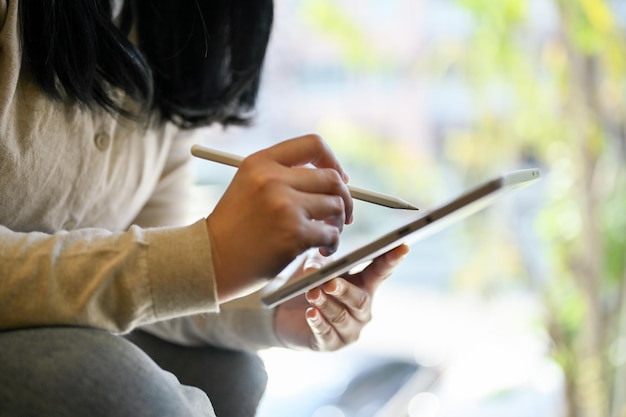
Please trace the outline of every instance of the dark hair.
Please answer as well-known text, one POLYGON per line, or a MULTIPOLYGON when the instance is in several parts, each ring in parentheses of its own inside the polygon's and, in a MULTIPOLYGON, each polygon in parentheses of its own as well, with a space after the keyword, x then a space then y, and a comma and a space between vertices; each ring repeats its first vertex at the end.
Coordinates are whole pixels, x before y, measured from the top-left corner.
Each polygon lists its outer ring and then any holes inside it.
POLYGON ((66 99, 90 109, 100 106, 110 112, 130 116, 157 110, 162 121, 169 120, 184 128, 200 126, 218 122, 224 125, 246 123, 255 104, 264 57, 273 19, 273 0, 125 0, 118 24, 113 23, 112 2, 120 0, 20 0, 20 18, 23 46, 23 60, 44 92, 54 99, 66 99), (120 90, 139 104, 141 109, 133 111, 120 100, 120 90), (137 28, 138 46, 133 45, 127 38, 133 22, 137 28))

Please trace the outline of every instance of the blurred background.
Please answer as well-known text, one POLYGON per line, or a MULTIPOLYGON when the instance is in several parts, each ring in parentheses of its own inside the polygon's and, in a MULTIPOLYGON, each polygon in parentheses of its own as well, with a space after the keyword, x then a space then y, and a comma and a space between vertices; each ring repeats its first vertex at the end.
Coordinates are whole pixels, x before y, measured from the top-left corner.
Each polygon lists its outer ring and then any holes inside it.
MULTIPOLYGON (((355 185, 402 197, 425 210, 444 203, 466 189, 505 171, 532 166, 542 168, 542 181, 508 195, 477 215, 413 245, 407 259, 376 294, 373 320, 356 344, 335 353, 308 353, 273 349, 262 352, 270 380, 258 416, 325 417, 450 417, 454 416, 619 417, 626 416, 626 174, 626 115, 624 103, 626 88, 626 1, 614 0, 275 0, 275 25, 269 48, 255 124, 248 129, 208 129, 198 139, 201 144, 245 155, 291 137, 314 132, 323 136, 339 157, 355 185)), ((356 202, 355 223, 344 230, 341 247, 342 253, 417 215, 356 202)), ((234 174, 234 169, 197 160, 197 214, 207 215, 207 201, 216 201, 234 174)))

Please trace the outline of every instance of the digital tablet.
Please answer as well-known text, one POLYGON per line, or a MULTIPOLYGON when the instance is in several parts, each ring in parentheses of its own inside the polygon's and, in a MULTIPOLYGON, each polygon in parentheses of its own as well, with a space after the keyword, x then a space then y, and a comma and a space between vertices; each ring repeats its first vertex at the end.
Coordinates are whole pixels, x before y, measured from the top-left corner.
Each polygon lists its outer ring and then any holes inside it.
POLYGON ((370 262, 375 258, 402 244, 410 244, 478 211, 492 202, 495 197, 506 191, 530 184, 540 178, 540 173, 538 169, 524 169, 504 174, 466 192, 446 204, 442 205, 423 214, 408 223, 401 226, 366 245, 359 248, 325 265, 321 268, 304 275, 296 279, 288 281, 277 289, 273 289, 263 294, 261 300, 266 307, 270 308, 299 295, 324 283, 335 277, 345 276, 355 269, 362 270, 362 266, 370 262))

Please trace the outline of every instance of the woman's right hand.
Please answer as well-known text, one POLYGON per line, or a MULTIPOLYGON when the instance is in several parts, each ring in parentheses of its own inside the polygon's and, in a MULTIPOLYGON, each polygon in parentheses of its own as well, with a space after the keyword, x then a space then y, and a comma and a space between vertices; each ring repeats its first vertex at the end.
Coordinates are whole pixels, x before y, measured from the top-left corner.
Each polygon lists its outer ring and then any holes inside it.
POLYGON ((207 225, 212 242, 218 296, 221 302, 242 296, 253 291, 280 272, 297 256, 309 248, 319 247, 322 254, 331 254, 336 250, 343 225, 352 222, 352 200, 347 185, 348 178, 326 143, 318 135, 307 135, 286 141, 251 155, 243 161, 227 190, 207 219, 207 225), (314 165, 317 169, 303 168, 308 164, 314 165))

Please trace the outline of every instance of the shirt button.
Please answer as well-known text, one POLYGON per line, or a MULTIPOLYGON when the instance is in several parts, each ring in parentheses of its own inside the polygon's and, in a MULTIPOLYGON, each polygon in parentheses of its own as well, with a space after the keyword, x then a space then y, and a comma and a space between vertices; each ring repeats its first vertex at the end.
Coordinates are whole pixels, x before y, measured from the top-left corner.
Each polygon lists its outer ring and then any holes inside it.
POLYGON ((98 149, 102 151, 106 151, 109 147, 111 140, 109 135, 105 133, 99 133, 95 135, 94 140, 95 144, 98 149))

